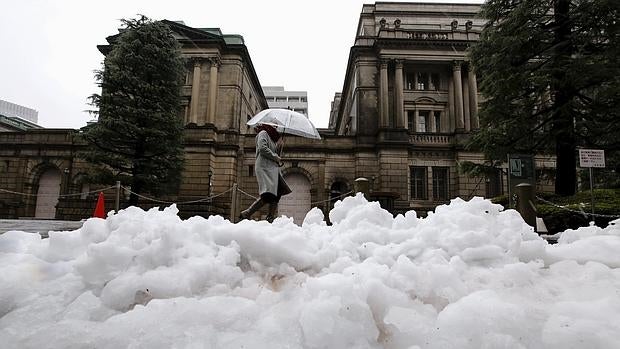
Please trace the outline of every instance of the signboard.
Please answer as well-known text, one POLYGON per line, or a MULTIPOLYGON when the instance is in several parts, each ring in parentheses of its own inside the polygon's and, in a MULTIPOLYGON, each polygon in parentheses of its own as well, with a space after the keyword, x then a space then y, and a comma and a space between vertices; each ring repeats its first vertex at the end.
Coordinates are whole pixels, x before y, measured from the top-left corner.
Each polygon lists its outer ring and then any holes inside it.
POLYGON ((535 180, 535 168, 533 155, 528 154, 508 154, 508 181, 509 207, 516 207, 516 198, 514 195, 516 185, 523 183, 528 183, 534 186, 536 185, 535 180))
POLYGON ((595 168, 604 168, 605 166, 604 150, 586 149, 579 149, 580 167, 590 168, 594 167, 595 168))

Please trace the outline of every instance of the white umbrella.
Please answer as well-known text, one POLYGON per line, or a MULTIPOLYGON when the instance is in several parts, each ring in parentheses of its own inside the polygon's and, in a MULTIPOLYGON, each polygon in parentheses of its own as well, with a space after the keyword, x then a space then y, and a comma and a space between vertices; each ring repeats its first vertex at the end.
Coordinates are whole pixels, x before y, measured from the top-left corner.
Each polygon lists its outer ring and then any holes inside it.
POLYGON ((267 109, 260 112, 247 122, 247 126, 255 126, 259 124, 268 124, 276 127, 279 132, 314 139, 319 139, 321 138, 317 130, 308 117, 303 114, 287 109, 267 109))

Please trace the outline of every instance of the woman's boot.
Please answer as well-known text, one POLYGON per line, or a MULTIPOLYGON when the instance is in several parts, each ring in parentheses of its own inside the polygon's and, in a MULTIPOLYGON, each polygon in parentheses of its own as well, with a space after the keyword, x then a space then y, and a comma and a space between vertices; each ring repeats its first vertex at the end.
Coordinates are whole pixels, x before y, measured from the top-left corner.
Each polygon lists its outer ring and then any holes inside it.
POLYGON ((266 218, 266 219, 268 222, 272 223, 275 218, 276 218, 278 203, 270 203, 269 206, 268 214, 266 218))
POLYGON ((261 199, 263 198, 258 198, 255 202, 250 205, 250 207, 240 213, 240 219, 248 219, 266 203, 261 199))

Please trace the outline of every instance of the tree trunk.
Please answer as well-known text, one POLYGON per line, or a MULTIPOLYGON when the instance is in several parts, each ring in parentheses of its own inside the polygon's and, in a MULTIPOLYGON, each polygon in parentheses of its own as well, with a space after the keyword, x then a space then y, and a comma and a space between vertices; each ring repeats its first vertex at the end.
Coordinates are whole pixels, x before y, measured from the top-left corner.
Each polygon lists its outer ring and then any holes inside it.
POLYGON ((570 82, 566 82, 565 63, 569 61, 573 52, 573 47, 570 41, 571 27, 569 20, 569 10, 570 0, 554 0, 554 17, 556 26, 554 30, 555 56, 556 61, 551 86, 554 97, 553 104, 554 113, 553 118, 552 135, 555 139, 556 163, 555 194, 566 196, 575 194, 576 186, 576 144, 573 112, 570 104, 574 89, 570 82))
POLYGON ((132 187, 131 189, 132 193, 130 194, 129 203, 130 206, 138 206, 138 202, 139 198, 137 194, 139 194, 143 191, 144 183, 141 178, 143 174, 143 170, 141 164, 145 153, 144 148, 144 142, 142 138, 137 140, 134 155, 132 167, 132 187))

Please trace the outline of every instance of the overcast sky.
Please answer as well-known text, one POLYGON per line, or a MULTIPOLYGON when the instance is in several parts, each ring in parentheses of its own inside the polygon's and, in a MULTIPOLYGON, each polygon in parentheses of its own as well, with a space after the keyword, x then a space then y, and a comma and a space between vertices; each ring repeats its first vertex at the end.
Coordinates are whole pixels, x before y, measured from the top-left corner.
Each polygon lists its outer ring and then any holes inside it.
MULTIPOLYGON (((284 86, 286 90, 308 91, 310 117, 317 127, 327 127, 330 107, 334 94, 342 89, 349 50, 353 43, 362 4, 374 2, 361 0, 266 0, 260 1, 222 0, 212 1, 108 0, 104 1, 66 0, 49 1, 41 0, 21 0, 4 2, 0 11, 0 99, 35 109, 39 112, 39 124, 46 127, 63 128, 79 128, 92 118, 83 110, 90 109, 86 99, 90 94, 99 92, 94 82, 93 71, 99 68, 103 57, 95 46, 105 43, 105 38, 116 33, 120 25, 119 19, 134 17, 139 13, 154 19, 182 20, 190 27, 218 27, 226 34, 239 34, 243 36, 262 86, 284 86)), ((425 2, 480 2, 480 0, 435 0, 425 2)))

